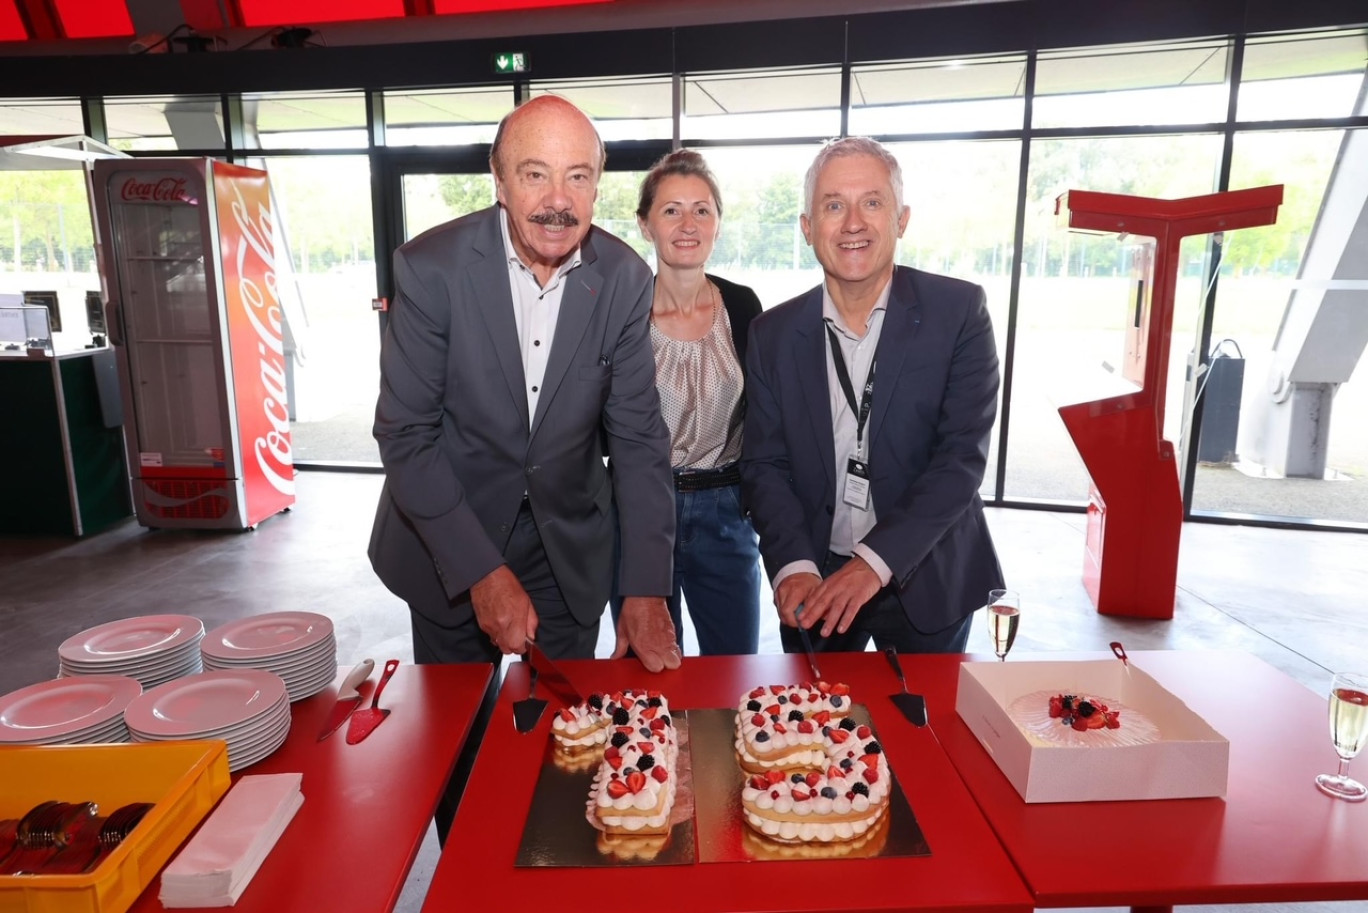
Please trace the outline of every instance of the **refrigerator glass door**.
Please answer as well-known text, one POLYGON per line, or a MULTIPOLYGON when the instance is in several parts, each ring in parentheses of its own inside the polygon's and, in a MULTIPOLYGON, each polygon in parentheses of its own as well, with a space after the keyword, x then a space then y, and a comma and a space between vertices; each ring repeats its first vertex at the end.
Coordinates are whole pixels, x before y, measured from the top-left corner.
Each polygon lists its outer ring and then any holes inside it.
POLYGON ((123 202, 111 199, 111 217, 121 285, 140 454, 144 465, 183 466, 223 465, 227 444, 221 406, 225 399, 220 336, 214 291, 208 287, 205 262, 206 246, 200 206, 179 202, 123 202))

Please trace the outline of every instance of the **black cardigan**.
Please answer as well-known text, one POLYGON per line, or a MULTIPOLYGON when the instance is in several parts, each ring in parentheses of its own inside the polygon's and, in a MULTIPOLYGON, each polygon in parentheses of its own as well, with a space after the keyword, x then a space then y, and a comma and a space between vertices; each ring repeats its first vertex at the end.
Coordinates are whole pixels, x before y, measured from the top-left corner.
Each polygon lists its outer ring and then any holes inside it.
POLYGON ((713 282, 719 290, 730 321, 734 346, 739 362, 744 370, 749 327, 751 320, 762 312, 760 300, 751 288, 728 281, 707 273, 707 278, 713 282))

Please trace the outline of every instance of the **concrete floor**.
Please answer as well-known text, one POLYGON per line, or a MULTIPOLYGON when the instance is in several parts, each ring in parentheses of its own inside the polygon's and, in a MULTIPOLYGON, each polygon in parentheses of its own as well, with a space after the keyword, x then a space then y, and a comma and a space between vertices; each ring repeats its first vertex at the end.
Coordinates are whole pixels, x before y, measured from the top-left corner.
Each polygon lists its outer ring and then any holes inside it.
MULTIPOLYGON (((298 503, 292 511, 266 521, 255 532, 146 531, 130 520, 87 540, 0 538, 0 694, 56 675, 58 645, 66 638, 99 623, 139 614, 184 613, 201 617, 208 629, 245 615, 288 608, 322 612, 335 620, 339 661, 346 666, 364 657, 412 659, 406 608, 377 582, 364 556, 380 475, 303 472, 298 479, 298 503)), ((1080 514, 994 509, 988 513, 1009 584, 1022 593, 1023 619, 1013 657, 1059 650, 1103 650, 1118 639, 1129 649, 1241 648, 1259 656, 1318 693, 1327 687, 1332 670, 1368 670, 1368 616, 1360 602, 1368 587, 1368 541, 1360 534, 1290 531, 1190 523, 1183 530, 1176 611, 1171 621, 1109 618, 1095 613, 1079 581, 1086 519, 1080 514)), ((436 840, 428 836, 397 909, 405 913, 417 911, 437 857, 436 840)), ((1368 910, 1368 902, 1193 908, 1218 913, 1345 913, 1368 910)), ((762 652, 778 651, 777 625, 771 612, 762 612, 762 652)), ((989 652, 986 629, 979 627, 969 639, 972 652, 989 652)), ((601 631, 599 656, 611 651, 611 632, 601 631)), ((691 631, 686 631, 686 647, 695 647, 691 631)), ((1334 759, 1327 740, 1327 770, 1334 759)))

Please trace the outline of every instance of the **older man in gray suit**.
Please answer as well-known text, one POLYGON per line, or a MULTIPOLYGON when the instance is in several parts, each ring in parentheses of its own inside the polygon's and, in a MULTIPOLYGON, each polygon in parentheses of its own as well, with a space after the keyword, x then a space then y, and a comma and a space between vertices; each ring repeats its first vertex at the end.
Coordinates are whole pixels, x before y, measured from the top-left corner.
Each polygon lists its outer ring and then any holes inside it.
POLYGON ((631 648, 651 672, 678 666, 679 658, 664 598, 670 591, 674 512, 667 430, 660 416, 648 330, 653 276, 629 246, 590 224, 604 157, 602 142, 588 117, 563 98, 543 95, 522 105, 501 122, 491 153, 498 204, 431 229, 399 248, 394 257, 396 290, 381 354, 381 387, 374 428, 386 474, 368 553, 378 575, 411 609, 415 656, 418 662, 494 661, 534 640, 553 657, 593 657, 601 614, 613 588, 613 525, 621 522, 623 553, 617 591, 628 598, 617 634, 617 656, 631 648))

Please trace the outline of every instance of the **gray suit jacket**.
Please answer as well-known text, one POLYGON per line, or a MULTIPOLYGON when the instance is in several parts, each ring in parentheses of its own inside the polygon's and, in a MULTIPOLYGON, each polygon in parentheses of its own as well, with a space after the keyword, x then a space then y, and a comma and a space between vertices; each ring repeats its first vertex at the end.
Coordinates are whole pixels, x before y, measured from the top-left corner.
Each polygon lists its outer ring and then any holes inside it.
POLYGON ((462 594, 498 565, 526 491, 551 567, 571 611, 586 624, 600 615, 612 588, 615 506, 621 509, 623 550, 618 591, 630 595, 666 595, 671 592, 674 503, 667 428, 661 418, 648 330, 653 288, 650 269, 625 243, 593 227, 581 247, 582 265, 568 273, 537 411, 531 422, 497 206, 433 228, 399 248, 394 257, 396 291, 381 352, 381 386, 374 429, 387 475, 368 548, 373 568, 391 591, 442 625, 458 623, 472 610, 462 594), (605 466, 604 455, 612 457, 612 475, 605 466))
MULTIPOLYGON (((862 540, 891 567, 893 586, 913 626, 923 633, 939 632, 984 604, 988 590, 1003 584, 979 495, 997 403, 998 365, 994 338, 982 288, 968 282, 897 266, 876 353, 877 365, 869 425, 871 486, 877 526, 862 540)), ((827 340, 822 315, 822 290, 820 286, 754 319, 747 358, 747 407, 742 464, 743 489, 770 577, 792 561, 807 559, 821 567, 829 548, 838 472, 845 472, 845 453, 836 459, 826 365, 827 340)))

